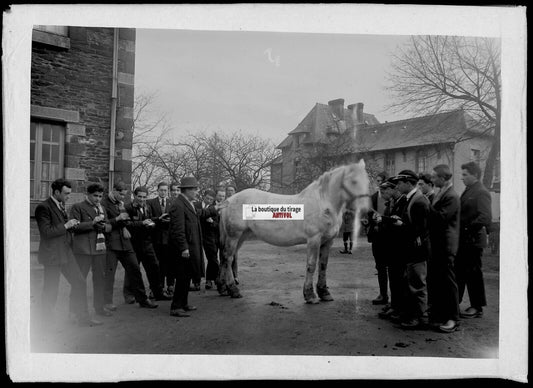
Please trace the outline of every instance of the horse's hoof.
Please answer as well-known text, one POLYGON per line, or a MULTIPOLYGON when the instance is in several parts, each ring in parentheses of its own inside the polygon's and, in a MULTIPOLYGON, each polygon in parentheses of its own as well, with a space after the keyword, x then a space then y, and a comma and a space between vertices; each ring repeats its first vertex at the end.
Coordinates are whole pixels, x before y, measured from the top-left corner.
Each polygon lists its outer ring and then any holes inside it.
POLYGON ((229 288, 229 295, 233 298, 240 298, 243 296, 240 293, 239 288, 234 285, 230 287, 229 288))
POLYGON ((231 298, 241 298, 243 297, 242 294, 238 293, 234 294, 231 294, 231 298))
POLYGON ((223 290, 225 291, 219 291, 219 295, 222 296, 229 296, 229 294, 227 290, 223 290))
POLYGON ((319 304, 319 299, 317 298, 312 298, 314 299, 310 299, 306 300, 306 303, 309 304, 319 304))

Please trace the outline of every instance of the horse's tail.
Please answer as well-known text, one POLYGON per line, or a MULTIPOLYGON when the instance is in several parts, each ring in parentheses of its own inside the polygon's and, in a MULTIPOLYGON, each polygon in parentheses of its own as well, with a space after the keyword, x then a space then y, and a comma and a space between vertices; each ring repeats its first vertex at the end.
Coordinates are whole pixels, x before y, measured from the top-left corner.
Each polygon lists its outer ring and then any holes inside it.
POLYGON ((228 209, 226 208, 222 208, 220 212, 219 225, 219 232, 220 244, 222 251, 221 259, 225 257, 225 246, 227 238, 227 219, 228 209))

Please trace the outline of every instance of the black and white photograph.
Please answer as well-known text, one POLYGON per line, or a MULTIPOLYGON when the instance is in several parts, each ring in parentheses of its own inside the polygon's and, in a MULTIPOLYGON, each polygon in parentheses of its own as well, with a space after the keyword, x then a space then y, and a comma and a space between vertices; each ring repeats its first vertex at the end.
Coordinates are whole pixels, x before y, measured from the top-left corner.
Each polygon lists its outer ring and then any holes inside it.
POLYGON ((15 382, 98 382, 160 380, 374 380, 490 378, 527 382, 528 342, 526 172, 526 7, 367 5, 342 4, 132 5, 14 5, 4 13, 3 64, 5 293, 7 375, 15 382))

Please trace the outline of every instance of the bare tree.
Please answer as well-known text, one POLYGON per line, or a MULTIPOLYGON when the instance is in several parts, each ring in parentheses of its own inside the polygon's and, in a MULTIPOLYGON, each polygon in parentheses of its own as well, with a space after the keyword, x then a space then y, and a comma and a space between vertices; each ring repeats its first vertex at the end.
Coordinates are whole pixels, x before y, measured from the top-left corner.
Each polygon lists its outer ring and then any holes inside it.
POLYGON ((136 97, 134 103, 134 130, 132 144, 132 183, 133 187, 140 186, 152 187, 155 183, 163 178, 165 172, 161 167, 159 151, 163 144, 171 129, 165 113, 152 112, 156 95, 155 93, 147 94, 140 93, 136 97))
POLYGON ((491 137, 491 144, 488 154, 483 179, 483 183, 489 188, 492 184, 494 170, 500 150, 501 116, 501 84, 500 45, 498 40, 490 38, 480 38, 437 36, 418 36, 412 38, 409 46, 393 56, 392 70, 389 75, 389 83, 388 89, 392 94, 395 102, 389 106, 395 112, 411 112, 418 115, 425 115, 461 109, 468 113, 476 121, 477 128, 485 128, 485 134, 491 137))

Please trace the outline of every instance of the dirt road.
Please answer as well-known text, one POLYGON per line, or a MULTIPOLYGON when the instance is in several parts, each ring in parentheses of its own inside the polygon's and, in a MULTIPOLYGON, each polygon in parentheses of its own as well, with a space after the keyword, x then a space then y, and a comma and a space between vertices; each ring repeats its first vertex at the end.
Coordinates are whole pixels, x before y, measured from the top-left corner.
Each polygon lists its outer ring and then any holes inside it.
MULTIPOLYGON (((222 297, 214 290, 191 292, 190 303, 199 307, 190 318, 169 317, 170 302, 159 302, 159 308, 152 310, 141 309, 136 305, 123 305, 121 290, 124 270, 117 271, 115 302, 119 308, 113 317, 102 318, 104 325, 97 327, 76 327, 67 321, 68 286, 62 278, 57 309, 57 329, 45 336, 40 335, 39 324, 32 321, 32 352, 149 354, 276 355, 415 356, 485 358, 498 358, 499 268, 498 257, 485 255, 484 267, 488 304, 483 318, 462 321, 458 332, 448 334, 425 330, 405 331, 377 317, 380 306, 373 306, 370 301, 377 296, 377 280, 370 246, 363 239, 352 255, 339 254, 341 240, 337 239, 333 246, 328 269, 328 285, 335 300, 314 305, 305 305, 302 293, 305 270, 305 246, 279 248, 257 241, 246 242, 240 252, 239 278, 243 299, 222 297)), ((31 272, 32 311, 39 300, 42 287, 42 271, 37 264, 31 272)), ((468 307, 468 302, 463 302, 462 308, 468 307)), ((89 285, 90 305, 92 292, 89 285)))

